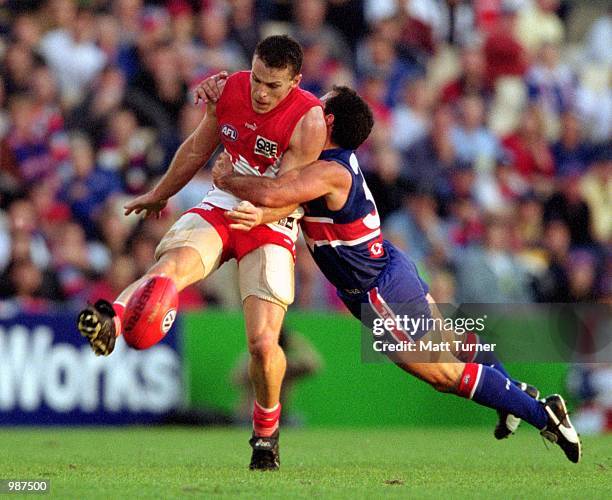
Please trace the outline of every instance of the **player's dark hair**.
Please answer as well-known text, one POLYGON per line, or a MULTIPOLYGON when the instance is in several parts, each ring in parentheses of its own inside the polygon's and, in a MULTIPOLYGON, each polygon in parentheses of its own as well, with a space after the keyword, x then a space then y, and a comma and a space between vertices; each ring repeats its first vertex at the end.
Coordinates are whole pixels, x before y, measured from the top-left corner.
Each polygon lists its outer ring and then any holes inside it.
POLYGON ((259 42, 255 50, 255 55, 259 57, 268 67, 279 69, 290 68, 293 77, 298 74, 301 70, 303 58, 303 52, 299 43, 287 35, 274 35, 266 38, 259 42))
POLYGON ((345 149, 355 150, 366 140, 370 133, 374 124, 373 114, 368 105, 355 91, 345 86, 334 86, 332 96, 326 100, 324 111, 326 115, 330 114, 334 115, 334 121, 332 125, 331 140, 332 142, 345 149))

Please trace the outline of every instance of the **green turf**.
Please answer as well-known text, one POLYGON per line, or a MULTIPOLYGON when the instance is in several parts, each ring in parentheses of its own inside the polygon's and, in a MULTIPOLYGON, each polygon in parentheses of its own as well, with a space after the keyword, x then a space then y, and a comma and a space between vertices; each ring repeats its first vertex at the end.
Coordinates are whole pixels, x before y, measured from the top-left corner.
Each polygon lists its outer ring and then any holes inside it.
POLYGON ((578 465, 568 463, 558 446, 546 449, 536 432, 525 425, 515 437, 498 443, 487 429, 340 429, 284 430, 281 443, 282 471, 275 473, 248 472, 248 430, 190 429, 169 428, 0 430, 0 479, 51 479, 51 496, 63 498, 208 498, 212 497, 241 498, 423 498, 612 498, 612 436, 585 439, 584 461, 578 465))

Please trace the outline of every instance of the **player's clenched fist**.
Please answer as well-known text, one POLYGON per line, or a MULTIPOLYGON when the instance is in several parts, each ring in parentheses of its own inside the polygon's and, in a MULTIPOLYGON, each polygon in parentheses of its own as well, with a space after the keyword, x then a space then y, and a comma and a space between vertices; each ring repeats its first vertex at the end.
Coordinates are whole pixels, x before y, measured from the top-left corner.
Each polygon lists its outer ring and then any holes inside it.
POLYGON ((222 189, 224 188, 224 178, 233 174, 233 166, 230 157, 226 152, 222 152, 218 157, 213 167, 212 171, 213 181, 216 186, 222 189))
POLYGON ((228 77, 228 74, 225 70, 206 79, 199 84, 197 86, 194 90, 194 101, 196 105, 201 101, 205 103, 216 103, 220 97, 228 77))

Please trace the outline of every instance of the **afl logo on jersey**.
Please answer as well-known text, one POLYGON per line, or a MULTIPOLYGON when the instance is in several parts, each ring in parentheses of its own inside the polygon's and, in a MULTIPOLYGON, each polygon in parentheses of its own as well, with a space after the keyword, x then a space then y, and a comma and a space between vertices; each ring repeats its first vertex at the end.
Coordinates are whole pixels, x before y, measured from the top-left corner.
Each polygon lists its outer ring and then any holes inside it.
POLYGON ((231 125, 227 124, 224 124, 221 129, 221 134, 227 139, 231 141, 236 141, 238 137, 238 132, 236 128, 231 125))
POLYGON ((254 153, 263 156, 267 158, 276 158, 278 151, 278 144, 263 137, 258 135, 256 139, 255 144, 254 153))

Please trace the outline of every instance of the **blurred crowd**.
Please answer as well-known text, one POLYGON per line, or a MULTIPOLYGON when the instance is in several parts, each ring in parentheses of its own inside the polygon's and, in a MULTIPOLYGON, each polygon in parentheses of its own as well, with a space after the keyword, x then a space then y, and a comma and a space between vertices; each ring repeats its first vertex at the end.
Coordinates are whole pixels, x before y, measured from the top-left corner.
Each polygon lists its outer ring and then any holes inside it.
MULTIPOLYGON (((123 205, 129 197, 145 192, 166 169, 176 149, 203 117, 203 107, 195 106, 190 90, 202 79, 218 71, 248 69, 255 44, 268 34, 289 33, 301 42, 305 52, 302 87, 320 96, 334 84, 347 84, 357 89, 373 108, 376 119, 375 131, 357 154, 381 213, 386 236, 415 259, 438 302, 609 302, 612 284, 610 271, 612 139, 612 11, 582 2, 551 0, 277 0, 112 0, 0 0, 0 296, 3 307, 40 312, 56 302, 78 306, 97 297, 111 299, 152 264, 156 243, 181 212, 199 202, 212 183, 205 168, 172 201, 160 220, 123 216, 123 205), (585 28, 571 39, 567 28, 578 18, 585 28)), ((338 302, 302 246, 297 258, 297 308, 337 308, 338 302)), ((227 307, 240 306, 227 287, 232 271, 221 272, 218 285, 198 284, 181 293, 182 308, 201 308, 213 302, 227 307)))

